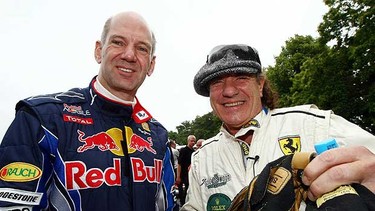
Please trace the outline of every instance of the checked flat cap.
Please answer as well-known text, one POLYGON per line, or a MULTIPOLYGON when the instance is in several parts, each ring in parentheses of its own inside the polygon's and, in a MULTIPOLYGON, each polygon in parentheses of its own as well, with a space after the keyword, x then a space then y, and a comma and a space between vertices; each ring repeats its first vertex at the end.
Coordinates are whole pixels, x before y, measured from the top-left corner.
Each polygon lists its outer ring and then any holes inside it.
POLYGON ((254 74, 261 73, 261 64, 257 50, 254 48, 246 45, 238 44, 231 45, 220 45, 213 48, 207 58, 206 64, 198 71, 194 78, 194 88, 196 92, 200 95, 208 97, 209 95, 209 85, 211 81, 217 78, 225 75, 234 74, 254 74))

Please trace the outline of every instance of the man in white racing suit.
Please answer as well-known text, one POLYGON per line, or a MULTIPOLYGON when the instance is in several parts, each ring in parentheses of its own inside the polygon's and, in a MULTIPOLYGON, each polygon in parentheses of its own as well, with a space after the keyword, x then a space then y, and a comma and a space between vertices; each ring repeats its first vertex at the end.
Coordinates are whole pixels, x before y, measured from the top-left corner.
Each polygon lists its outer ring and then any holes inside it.
POLYGON ((194 78, 194 87, 197 93, 210 98, 211 105, 215 113, 223 122, 220 133, 204 142, 202 147, 193 154, 191 168, 189 172, 189 186, 187 201, 181 210, 226 210, 233 199, 242 188, 249 185, 252 179, 261 172, 268 163, 282 156, 303 151, 314 151, 314 144, 329 138, 335 138, 342 147, 320 155, 309 164, 304 171, 303 182, 310 187, 308 194, 309 198, 314 200, 321 195, 332 190, 341 185, 355 182, 363 185, 375 193, 375 168, 367 168, 375 165, 375 137, 371 134, 330 111, 320 110, 315 105, 305 105, 287 108, 276 109, 272 91, 270 91, 269 83, 262 74, 258 53, 254 48, 244 45, 224 45, 215 47, 207 57, 207 61, 194 78), (331 177, 336 173, 336 177, 331 177))

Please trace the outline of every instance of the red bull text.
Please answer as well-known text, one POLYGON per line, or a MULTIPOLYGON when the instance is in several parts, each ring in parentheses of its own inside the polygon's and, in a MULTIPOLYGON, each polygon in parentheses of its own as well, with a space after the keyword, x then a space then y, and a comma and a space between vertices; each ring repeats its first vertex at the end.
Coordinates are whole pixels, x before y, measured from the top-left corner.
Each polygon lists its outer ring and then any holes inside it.
MULTIPOLYGON (((121 186, 121 163, 119 158, 113 158, 113 167, 109 167, 103 170, 96 168, 87 169, 87 167, 85 163, 81 161, 77 161, 65 162, 65 176, 66 180, 65 182, 67 190, 77 189, 98 188, 104 184, 108 186, 121 186)), ((154 159, 154 166, 146 166, 141 158, 131 158, 131 164, 133 175, 133 182, 142 182, 147 181, 151 183, 160 183, 161 179, 162 165, 162 160, 154 159)))

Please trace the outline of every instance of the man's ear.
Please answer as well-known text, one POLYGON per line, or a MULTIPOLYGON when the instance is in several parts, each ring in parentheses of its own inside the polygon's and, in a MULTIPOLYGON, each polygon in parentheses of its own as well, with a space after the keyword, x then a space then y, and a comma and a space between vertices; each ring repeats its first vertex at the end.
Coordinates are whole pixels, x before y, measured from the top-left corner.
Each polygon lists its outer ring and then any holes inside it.
POLYGON ((95 46, 95 51, 94 53, 95 59, 99 65, 102 61, 102 45, 101 41, 96 41, 95 46))
POLYGON ((156 56, 153 56, 152 60, 151 61, 149 70, 147 71, 147 75, 150 76, 151 76, 154 70, 156 60, 156 56))

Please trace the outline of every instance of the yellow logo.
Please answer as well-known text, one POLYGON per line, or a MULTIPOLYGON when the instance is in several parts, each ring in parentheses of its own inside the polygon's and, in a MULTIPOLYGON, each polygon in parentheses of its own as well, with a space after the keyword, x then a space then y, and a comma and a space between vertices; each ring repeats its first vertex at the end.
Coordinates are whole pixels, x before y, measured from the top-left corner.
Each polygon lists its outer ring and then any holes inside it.
POLYGON ((246 128, 251 126, 259 128, 260 126, 259 122, 255 119, 250 120, 249 122, 242 126, 242 128, 246 128))
POLYGON ((7 165, 3 167, 0 171, 0 179, 1 179, 5 181, 16 182, 25 182, 35 180, 39 178, 42 174, 42 171, 38 167, 28 163, 20 162, 15 162, 7 165))
POLYGON ((294 154, 296 152, 300 152, 301 150, 301 144, 300 137, 298 136, 286 136, 288 137, 283 137, 279 138, 279 145, 284 155, 294 154))
POLYGON ((282 167, 278 167, 280 168, 272 168, 271 171, 276 171, 272 175, 269 180, 268 189, 269 192, 275 195, 280 193, 280 192, 285 186, 291 178, 292 175, 291 174, 288 170, 282 167))

